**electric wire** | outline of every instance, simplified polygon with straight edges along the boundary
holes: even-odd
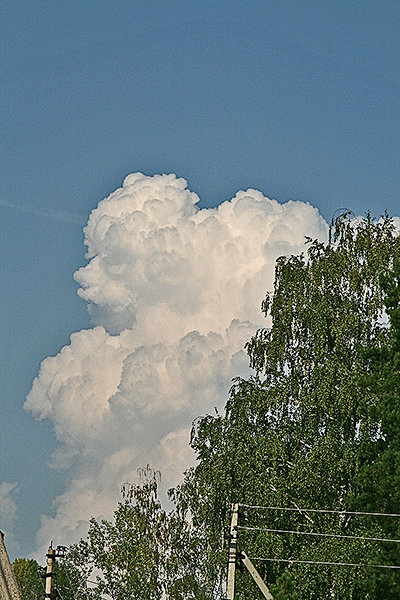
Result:
[[[259,557],[250,557],[251,560],[274,562],[298,563],[319,565],[336,566],[359,567],[364,568],[394,569],[400,569],[400,566],[396,565],[384,565],[372,564],[352,563],[321,561],[302,560],[296,559],[267,558]]]
[[[312,509],[296,507],[262,506],[238,503],[239,507],[251,509],[286,511],[304,513],[310,512],[315,513],[346,515],[363,516],[384,517],[399,518],[400,514],[392,513],[383,513],[360,511],[332,510],[328,509]],[[263,531],[271,533],[300,535],[335,538],[354,539],[369,541],[396,543],[400,543],[400,539],[380,538],[369,536],[357,536],[341,534],[335,534],[278,529],[237,525],[237,529],[248,530]],[[375,564],[309,560],[299,559],[265,558],[263,557],[250,557],[253,561],[276,562],[295,563],[316,565],[337,566],[362,568],[390,569],[395,570],[400,569],[400,565],[387,565]]]
[[[352,515],[371,516],[386,517],[399,518],[400,514],[392,513],[383,513],[369,512],[353,511],[339,510],[317,509],[287,507],[267,506],[251,505],[239,503],[239,506],[243,508],[255,509],[264,510],[279,510],[284,511],[303,512],[324,513],[344,515]]]
[[[70,590],[71,590],[73,596],[73,600],[76,600],[76,595],[74,587],[72,584],[68,569],[68,568],[69,567],[65,568],[65,572],[68,580]]]
[[[77,594],[81,595],[83,592],[87,599],[89,599],[89,595],[87,589],[80,590],[81,585],[79,583],[78,585],[78,589],[76,589],[76,586],[72,583],[70,575],[67,567],[65,570],[69,585],[70,591],[71,591],[73,596],[73,600],[77,600]]]
[[[274,529],[260,527],[244,526],[238,525],[236,529],[251,530],[265,531],[267,532],[283,534],[292,534],[296,535],[317,536],[333,538],[353,539],[369,541],[385,542],[400,543],[400,539],[382,538],[359,536],[340,534],[334,534],[314,532],[296,531],[292,530]]]

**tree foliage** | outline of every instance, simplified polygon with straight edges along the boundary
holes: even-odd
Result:
[[[272,319],[272,326],[257,333],[248,345],[250,361],[257,374],[248,380],[236,379],[223,415],[205,416],[194,425],[192,443],[199,461],[177,493],[179,500],[205,529],[210,557],[219,557],[220,577],[222,582],[226,558],[226,543],[221,543],[221,529],[228,524],[231,501],[254,505],[300,508],[292,512],[249,510],[241,512],[240,523],[254,527],[369,537],[384,537],[395,528],[384,520],[306,512],[301,508],[400,512],[399,482],[399,386],[398,319],[398,271],[399,241],[389,217],[375,223],[370,217],[356,222],[346,215],[335,221],[328,244],[308,240],[307,256],[280,257],[277,264],[274,292],[266,297],[262,310]],[[316,599],[400,598],[391,573],[372,569],[273,562],[258,562],[257,567],[272,587],[277,598]],[[257,557],[370,564],[400,564],[396,544],[384,544],[368,540],[273,534],[258,530],[240,530],[239,542],[248,555]],[[244,573],[239,575],[237,598],[250,598],[248,575]],[[381,320],[385,302],[391,323],[390,328]]]
[[[123,499],[117,506],[112,520],[91,520],[87,537],[69,549],[66,564],[78,573],[80,586],[74,586],[76,598],[88,600],[98,600],[104,597],[110,597],[114,600],[160,600],[165,597],[171,600],[207,600],[216,596],[215,573],[210,565],[206,551],[206,539],[204,529],[193,526],[186,518],[186,512],[178,507],[168,512],[163,509],[158,498],[158,474],[147,465],[147,469],[139,469],[139,480],[137,484],[124,484],[122,489]]]
[[[108,595],[115,600],[135,599],[148,600],[155,600],[161,597],[162,589],[161,584],[162,564],[161,547],[162,547],[166,516],[157,497],[157,480],[149,467],[144,474],[140,485],[123,485],[123,500],[116,509],[113,521],[91,519],[87,538],[71,548],[67,560],[77,568],[86,581],[91,579],[92,585],[86,586],[85,595],[93,600]]]
[[[18,558],[13,561],[13,571],[22,595],[23,600],[41,600],[44,596],[44,583],[40,576],[42,570],[37,562],[34,559]]]

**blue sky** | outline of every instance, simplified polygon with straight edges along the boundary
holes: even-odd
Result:
[[[82,231],[90,212],[100,200],[118,188],[127,174],[140,171],[148,175],[171,172],[187,179],[189,188],[200,196],[200,208],[213,207],[233,197],[239,189],[255,188],[283,203],[293,199],[313,204],[328,222],[336,209],[346,207],[361,215],[369,208],[377,217],[385,210],[399,215],[399,138],[400,4],[394,1],[225,2],[182,1],[154,2],[85,1],[79,2],[16,1],[2,3],[2,99],[1,222],[2,404],[0,481],[19,483],[13,495],[17,508],[10,554],[23,556],[35,551],[39,514],[55,514],[51,503],[64,489],[69,475],[46,466],[57,445],[51,421],[36,421],[22,407],[42,360],[69,343],[70,333],[91,327],[85,304],[77,295],[72,273],[86,263]]]

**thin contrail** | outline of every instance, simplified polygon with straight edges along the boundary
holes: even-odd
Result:
[[[51,209],[42,209],[27,205],[17,205],[0,199],[0,205],[5,207],[14,209],[26,213],[63,222],[82,224],[82,222],[85,218],[84,214],[80,215],[75,213],[71,213],[63,211],[59,211]]]

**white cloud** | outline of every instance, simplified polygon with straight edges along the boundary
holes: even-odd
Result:
[[[149,464],[161,470],[165,486],[176,484],[183,470],[193,459],[187,444],[191,420],[224,404],[232,377],[246,374],[248,361],[243,346],[257,328],[264,325],[260,304],[267,290],[273,289],[274,263],[280,254],[296,254],[304,250],[304,235],[325,239],[327,226],[315,208],[303,202],[279,203],[252,189],[238,192],[234,198],[210,209],[198,209],[198,196],[187,189],[186,181],[171,175],[146,176],[137,173],[127,176],[122,187],[101,202],[91,214],[85,230],[88,264],[74,275],[80,286],[79,294],[88,304],[95,328],[72,334],[70,344],[56,356],[45,359],[26,401],[26,408],[38,417],[51,419],[61,446],[53,458],[54,467],[66,470],[66,490],[55,502],[55,518],[43,517],[37,543],[46,546],[51,538],[60,544],[70,543],[84,532],[86,519],[91,516],[109,515],[117,499],[121,482],[133,480],[137,467]]]

